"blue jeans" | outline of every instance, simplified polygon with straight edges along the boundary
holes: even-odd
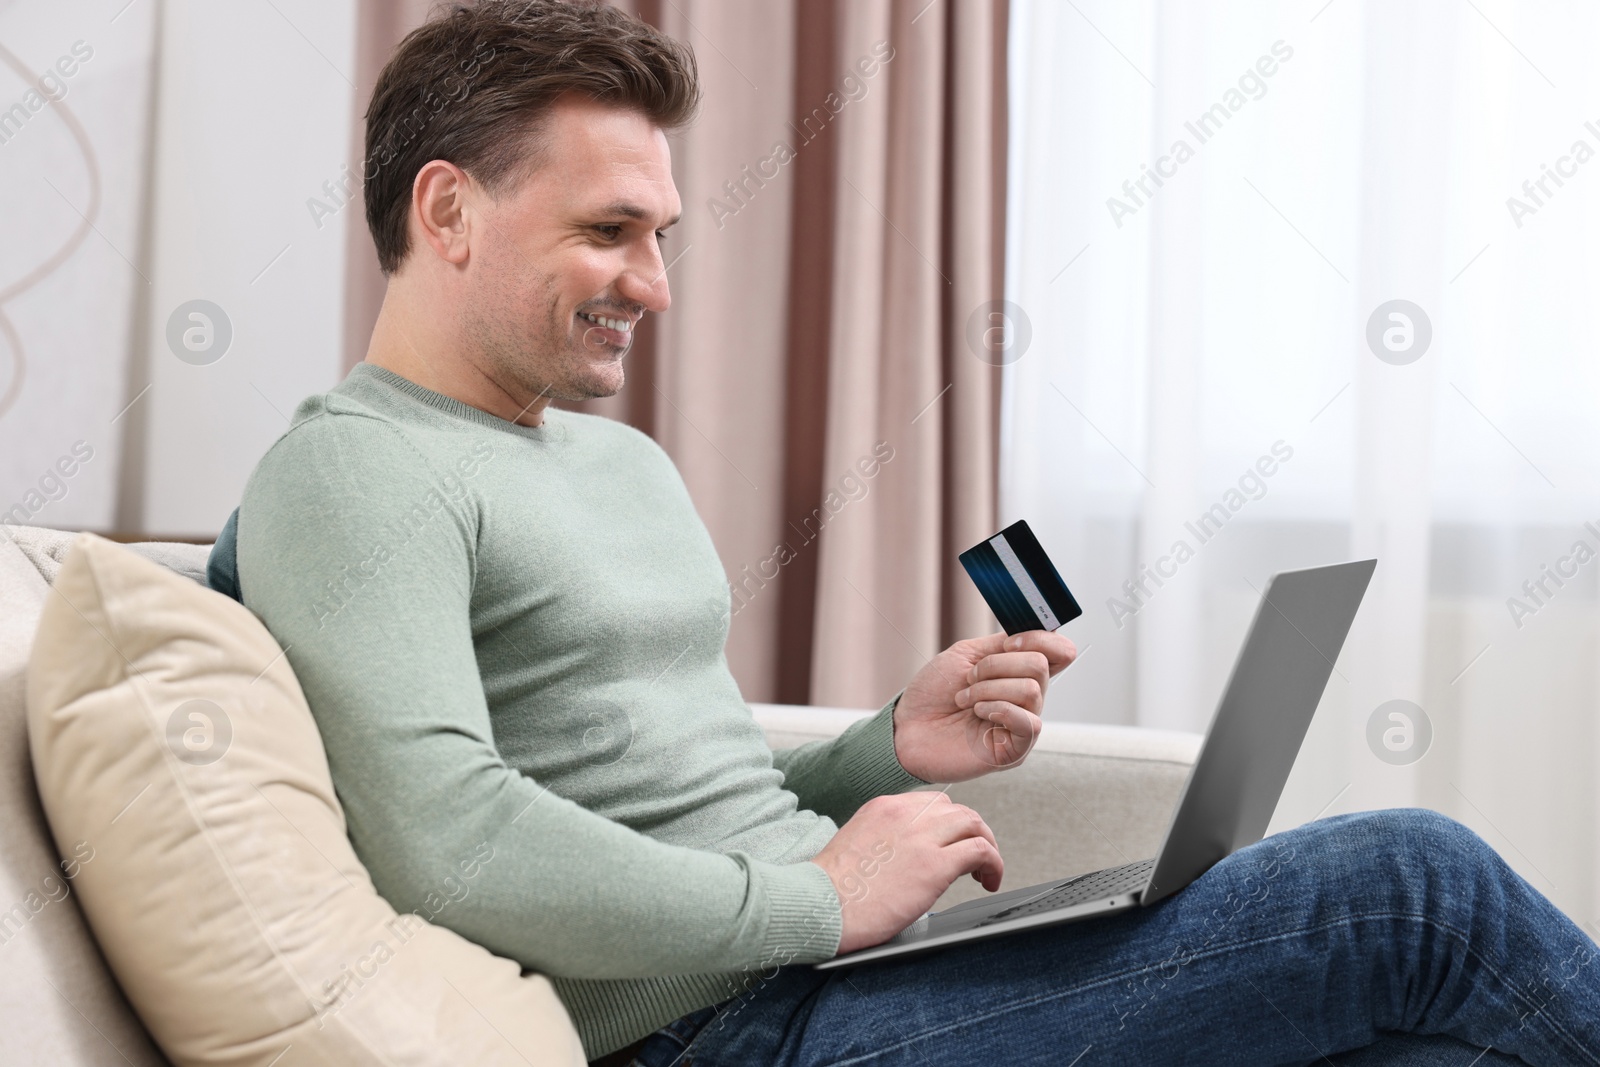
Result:
[[[1424,810],[1393,810],[1332,817],[1274,836],[1224,859],[1185,890],[1157,904],[1086,922],[1031,930],[839,971],[792,964],[752,978],[745,993],[690,1015],[651,1035],[634,1062],[641,1067],[959,1067],[1326,1064],[1393,1065],[1600,1065],[1600,948],[1472,832],[1444,816]]]

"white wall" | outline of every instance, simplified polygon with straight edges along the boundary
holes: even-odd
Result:
[[[29,84],[78,45],[81,54],[59,100],[0,127],[0,187],[6,209],[0,247],[0,514],[0,521],[177,536],[211,537],[237,503],[250,471],[303,397],[329,388],[339,380],[346,224],[360,200],[319,221],[306,205],[313,196],[332,205],[323,183],[341,181],[349,150],[354,72],[356,0],[283,0],[217,3],[204,0],[106,0],[69,4],[21,0],[0,9],[0,114],[26,99]],[[232,324],[232,342],[221,358],[201,366],[180,360],[167,344],[167,322],[176,308],[195,298],[212,301]],[[61,262],[31,284],[17,288],[64,251]]]
[[[150,289],[141,272],[140,239],[156,8],[147,0],[119,13],[123,0],[66,5],[36,1],[0,6],[0,201],[4,211],[0,243],[0,521],[70,528],[109,528],[113,523],[125,425],[114,419],[126,403],[134,313]],[[50,71],[50,103],[35,86]]]
[[[151,391],[141,400],[147,452],[136,486],[136,527],[164,534],[214,534],[240,497],[246,478],[304,396],[330,388],[339,378],[344,266],[343,221],[359,200],[318,228],[306,201],[324,197],[323,182],[338,179],[347,157],[354,74],[355,0],[275,0],[270,4],[167,0],[161,28],[155,151],[151,308],[142,336]],[[215,363],[195,366],[177,359],[166,342],[171,311],[196,298],[220,305],[233,326],[231,346]]]

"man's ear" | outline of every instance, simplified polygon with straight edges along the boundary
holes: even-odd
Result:
[[[473,198],[470,192],[475,188],[469,176],[454,164],[444,160],[432,160],[420,168],[414,181],[409,225],[416,236],[440,258],[451,264],[459,265],[467,261],[474,220]]]

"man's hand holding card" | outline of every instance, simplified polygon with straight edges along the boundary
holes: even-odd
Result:
[[[1056,631],[1082,611],[1025,523],[1020,521],[959,557],[1007,632],[959,641],[932,659],[908,684],[895,710],[895,753],[909,773],[932,783],[964,781],[1021,763],[1039,734],[1045,694],[1050,679],[1071,663],[1078,653],[1073,643]]]

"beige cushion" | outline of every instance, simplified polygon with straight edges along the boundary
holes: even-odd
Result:
[[[548,981],[412,914],[400,917],[378,896],[349,844],[317,729],[287,661],[267,630],[243,606],[94,535],[83,534],[67,557],[42,612],[27,675],[29,740],[39,793],[61,856],[90,856],[73,878],[74,892],[112,969],[149,1031],[177,1065],[525,1064],[576,1067],[584,1062],[579,1039]],[[441,901],[468,891],[480,863],[493,862],[492,847],[464,840],[458,869],[438,871]]]
[[[11,540],[16,527],[0,527],[0,1064],[65,1064],[113,1067],[159,1067],[166,1062],[149,1039],[106,966],[80,911],[74,887],[61,864],[36,792],[29,753],[25,713],[25,671],[37,621],[50,590],[34,562]]]

